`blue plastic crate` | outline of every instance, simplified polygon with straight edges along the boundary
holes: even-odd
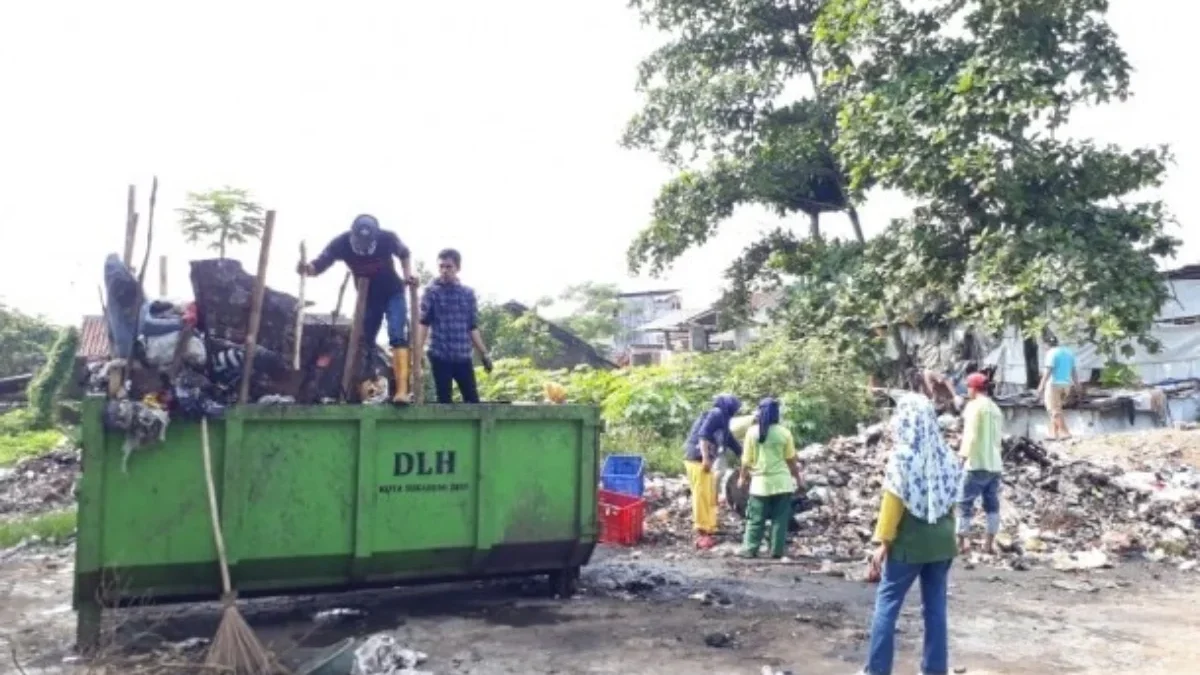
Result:
[[[644,493],[644,458],[638,455],[610,455],[605,459],[601,473],[602,489],[641,498]]]

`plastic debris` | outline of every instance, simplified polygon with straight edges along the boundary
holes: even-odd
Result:
[[[427,660],[427,654],[400,646],[392,635],[384,634],[376,634],[368,638],[355,652],[351,675],[416,675],[421,672],[415,669]]]

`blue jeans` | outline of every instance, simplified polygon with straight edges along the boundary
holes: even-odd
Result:
[[[390,347],[407,347],[409,342],[408,329],[408,313],[406,293],[406,289],[402,289],[382,302],[371,299],[365,308],[363,322],[363,340],[368,349],[368,355],[375,344],[385,316],[387,320],[388,338]]]
[[[974,502],[981,497],[987,520],[987,533],[993,535],[999,533],[1000,519],[999,515],[1000,507],[999,494],[1001,486],[1001,476],[1000,472],[978,471],[969,471],[964,476],[962,487],[958,523],[958,534],[965,534],[969,532],[974,510]]]
[[[896,624],[906,595],[913,582],[919,577],[924,621],[924,643],[922,665],[922,673],[926,675],[945,675],[948,671],[948,629],[947,608],[948,576],[953,560],[921,564],[910,564],[895,561],[889,558],[886,562],[876,596],[876,602],[871,629],[868,659],[865,671],[871,675],[892,675],[894,662]]]

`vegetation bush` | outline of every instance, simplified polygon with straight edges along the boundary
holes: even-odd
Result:
[[[78,330],[73,327],[69,327],[60,331],[59,335],[47,354],[46,364],[40,369],[28,387],[27,394],[33,417],[32,422],[35,429],[50,429],[57,420],[56,402],[59,395],[70,379],[74,365],[74,359],[78,349],[80,337]]]
[[[682,443],[695,418],[710,405],[714,396],[727,391],[742,398],[745,413],[752,411],[761,397],[776,396],[782,403],[784,421],[791,428],[799,443],[818,442],[840,434],[853,433],[858,423],[871,417],[872,408],[866,388],[867,372],[820,343],[773,336],[758,342],[745,351],[682,355],[667,365],[629,368],[612,371],[580,367],[570,370],[545,371],[535,368],[530,360],[506,359],[498,361],[492,374],[480,372],[480,390],[484,400],[542,401],[544,384],[553,381],[566,387],[569,403],[599,405],[607,427],[603,442],[604,452],[632,452],[645,455],[652,470],[678,472]]]

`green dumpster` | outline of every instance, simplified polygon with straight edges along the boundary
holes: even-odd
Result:
[[[596,493],[601,425],[598,408],[586,406],[457,405],[398,407],[339,406],[241,406],[209,425],[218,502],[234,585],[241,597],[472,579],[509,575],[549,574],[560,593],[570,593],[580,567],[588,562],[597,540]],[[80,481],[74,601],[79,646],[86,647],[99,639],[101,608],[124,604],[213,600],[220,596],[220,578],[206,495],[199,423],[172,423],[164,443],[134,452],[125,474],[121,466],[123,434],[103,429],[104,398],[87,399],[83,413],[83,473]]]

